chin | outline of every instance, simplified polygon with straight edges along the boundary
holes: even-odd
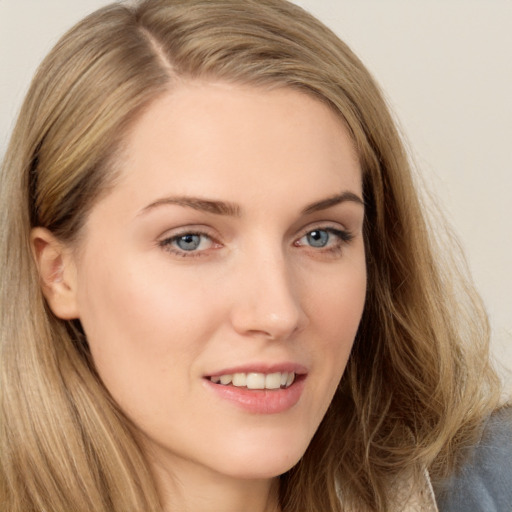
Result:
[[[309,444],[310,438],[306,442],[302,439],[293,442],[293,436],[286,435],[271,439],[246,441],[242,443],[233,443],[230,448],[228,457],[223,457],[220,471],[233,477],[245,479],[268,479],[277,477],[290,470],[301,459]]]

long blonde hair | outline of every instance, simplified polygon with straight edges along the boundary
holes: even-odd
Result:
[[[44,301],[30,247],[30,229],[35,226],[44,226],[65,242],[76,238],[90,208],[114,183],[125,132],[147,105],[181,79],[213,79],[259,86],[283,86],[301,90],[329,104],[344,120],[352,135],[362,165],[366,208],[365,235],[369,284],[365,310],[350,361],[329,410],[302,460],[281,478],[280,501],[283,511],[343,511],[339,496],[359,510],[389,511],[391,488],[404,469],[420,472],[426,468],[437,478],[454,466],[459,448],[475,440],[482,420],[497,403],[497,380],[488,362],[488,327],[483,310],[467,280],[458,274],[458,261],[448,262],[434,246],[441,227],[430,228],[424,217],[403,145],[377,85],[356,56],[328,29],[297,6],[282,0],[146,0],[132,7],[115,3],[90,15],[66,34],[43,62],[34,79],[18,119],[1,171],[0,231],[0,380],[0,498],[3,510],[11,512],[44,511],[155,511],[162,510],[149,467],[131,432],[132,427],[102,385],[96,373],[79,323],[62,321],[53,316]]]

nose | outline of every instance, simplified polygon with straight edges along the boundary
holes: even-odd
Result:
[[[299,289],[299,284],[295,281],[291,266],[281,252],[276,250],[272,255],[266,254],[264,258],[255,256],[246,258],[236,273],[235,286],[237,291],[234,295],[234,301],[231,314],[231,322],[236,332],[244,336],[261,337],[271,340],[285,340],[303,329],[308,323],[308,319],[303,307],[302,299]]]

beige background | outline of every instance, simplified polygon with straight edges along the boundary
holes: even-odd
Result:
[[[429,186],[438,196],[465,249],[477,285],[487,305],[493,328],[494,351],[500,366],[512,368],[512,0],[297,0],[296,2],[317,15],[350,45],[368,66],[381,84],[408,140],[411,153]],[[15,115],[36,66],[64,30],[87,13],[109,2],[100,0],[0,0],[0,155],[4,152]]]

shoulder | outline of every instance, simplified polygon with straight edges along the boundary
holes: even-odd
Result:
[[[450,477],[435,486],[436,498],[440,512],[512,512],[512,407],[506,407],[493,414],[488,420],[484,429],[481,440],[470,452],[465,463]]]

